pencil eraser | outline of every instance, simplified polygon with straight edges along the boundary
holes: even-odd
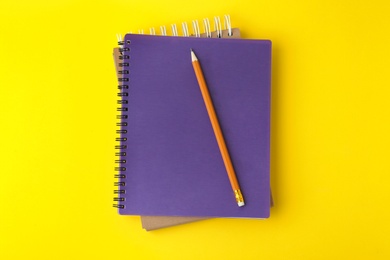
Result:
[[[238,206],[241,207],[245,205],[245,203],[243,202],[238,202]]]

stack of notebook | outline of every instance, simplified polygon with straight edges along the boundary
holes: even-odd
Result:
[[[166,36],[166,31],[162,30],[163,35],[127,34],[124,39],[119,41],[120,47],[113,50],[119,81],[118,119],[117,173],[115,206],[121,215],[141,215],[143,227],[150,230],[212,217],[235,218],[269,218],[271,202],[269,173],[270,157],[270,88],[271,66],[271,42],[267,40],[249,40],[239,39],[239,30],[230,28],[230,20],[226,20],[228,25],[223,31],[218,23],[216,31],[211,32],[205,21],[205,33],[201,34],[198,25],[194,22],[194,35],[190,36],[183,25],[183,36],[179,36],[172,26],[172,36]],[[241,190],[245,200],[245,206],[239,208],[236,202],[216,138],[191,62],[191,49],[195,51],[200,62],[207,85]]]

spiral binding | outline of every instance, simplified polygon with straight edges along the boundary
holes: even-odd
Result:
[[[211,31],[210,21],[207,17],[203,19],[203,33],[202,33],[199,25],[198,20],[194,20],[191,22],[192,28],[192,35],[190,32],[187,22],[183,22],[181,25],[181,30],[182,32],[180,36],[177,24],[171,24],[171,36],[197,37],[202,37],[213,38],[211,37],[222,38],[223,35],[229,37],[233,37],[234,31],[231,26],[230,15],[224,15],[223,27],[219,16],[213,17],[214,25],[214,31]],[[149,28],[149,35],[156,35],[169,36],[166,26],[160,26],[159,32],[153,27]],[[121,35],[117,35],[118,44],[123,46],[124,44]],[[144,29],[138,30],[138,34],[144,34]],[[121,58],[122,59],[126,59],[125,57]]]
[[[116,123],[118,130],[115,132],[120,136],[115,139],[120,144],[115,146],[116,151],[115,156],[118,158],[114,161],[116,165],[115,170],[117,172],[113,177],[118,180],[114,184],[116,187],[113,194],[118,195],[112,200],[116,203],[112,205],[116,208],[122,209],[126,208],[124,204],[125,199],[124,195],[126,192],[124,187],[126,186],[126,159],[128,124],[127,120],[128,118],[129,91],[129,79],[128,75],[130,74],[129,68],[130,64],[130,41],[124,41],[119,33],[117,39],[119,47],[119,54],[118,83],[119,81],[117,97],[118,96],[117,104],[120,106],[116,109],[119,113],[116,118],[120,121]],[[192,30],[193,34],[190,34],[187,22],[182,23],[182,36],[187,37],[205,37],[210,38],[214,37],[218,38],[227,37],[233,37],[234,32],[239,38],[239,29],[232,30],[230,19],[230,15],[224,15],[224,29],[222,29],[222,25],[219,17],[214,17],[214,31],[211,31],[210,22],[208,18],[203,19],[203,26],[205,32],[201,33],[199,24],[197,20],[192,20]],[[180,36],[176,24],[171,24],[172,36]],[[165,26],[160,26],[160,35],[167,36],[168,34]],[[157,35],[156,31],[153,27],[148,29],[151,35]],[[138,34],[144,34],[144,30],[138,30]]]
[[[114,168],[117,173],[113,176],[119,181],[114,182],[114,184],[117,188],[113,191],[117,196],[113,199],[116,203],[112,205],[116,208],[123,209],[125,206],[121,203],[125,201],[123,194],[125,194],[125,189],[122,187],[126,186],[126,158],[125,160],[127,146],[126,141],[127,143],[127,130],[128,122],[126,121],[128,118],[128,107],[126,106],[129,102],[128,99],[129,95],[128,91],[129,87],[128,83],[129,81],[128,74],[130,73],[128,69],[130,56],[129,54],[130,50],[129,46],[131,41],[123,42],[121,35],[117,35],[118,45],[120,46],[119,50],[120,54],[119,58],[121,61],[119,64],[120,70],[118,70],[118,75],[123,77],[118,78],[119,85],[118,86],[118,90],[119,90],[117,94],[118,98],[117,103],[120,106],[116,109],[119,113],[116,118],[120,120],[116,125],[120,128],[115,132],[120,135],[115,140],[121,144],[115,146],[115,150],[119,151],[114,154],[119,158],[114,161],[118,166]]]

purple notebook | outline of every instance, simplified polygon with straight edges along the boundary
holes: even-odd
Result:
[[[118,146],[120,158],[118,189],[119,197],[119,213],[125,215],[184,216],[269,218],[270,206],[270,184],[269,179],[270,147],[270,108],[271,42],[267,40],[213,39],[181,37],[169,37],[127,34],[125,38],[122,60],[122,98],[121,145]],[[245,207],[238,207],[230,184],[191,62],[190,48],[194,49],[200,61],[228,148],[245,201]]]

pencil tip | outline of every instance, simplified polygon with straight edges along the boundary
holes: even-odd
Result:
[[[191,48],[191,57],[192,61],[197,61],[198,60],[195,54]]]

